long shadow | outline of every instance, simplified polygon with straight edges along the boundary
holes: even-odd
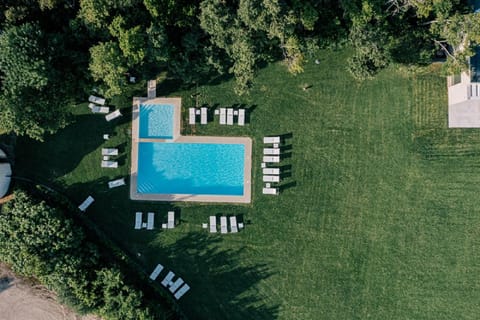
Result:
[[[17,141],[16,156],[16,174],[23,175],[39,179],[47,179],[55,180],[74,170],[85,156],[90,153],[104,143],[103,136],[112,124],[106,122],[102,115],[81,115],[76,117],[75,122],[60,131],[54,135],[47,136],[44,142],[40,142],[24,137],[19,137]]]
[[[244,249],[222,249],[223,238],[216,236],[211,236],[207,233],[197,232],[190,232],[171,245],[160,248],[150,248],[151,257],[156,252],[162,251],[162,254],[156,254],[167,258],[151,261],[151,265],[147,266],[148,271],[158,263],[162,263],[166,269],[172,271],[187,282],[192,289],[179,301],[180,307],[190,319],[206,319],[210,320],[219,319],[275,319],[278,315],[278,305],[268,305],[258,293],[256,286],[260,281],[269,277],[272,273],[266,264],[250,264],[240,258]],[[154,284],[161,287],[160,282],[169,271],[164,271]]]

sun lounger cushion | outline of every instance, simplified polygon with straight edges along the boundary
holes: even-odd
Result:
[[[190,125],[194,125],[196,120],[195,117],[196,117],[195,113],[195,109],[193,108],[189,108],[189,123]]]
[[[102,155],[113,156],[119,155],[118,154],[118,149],[116,148],[102,148]]]
[[[94,198],[90,196],[88,196],[84,202],[81,203],[79,207],[78,207],[80,211],[84,212],[94,201]]]
[[[226,108],[220,108],[220,112],[219,123],[222,125],[226,124]]]
[[[275,188],[263,188],[263,194],[267,194],[276,195],[277,193],[277,189]]]
[[[227,111],[227,125],[233,125],[233,110],[232,108],[228,108]]]
[[[113,188],[125,185],[125,180],[126,179],[122,178],[120,179],[119,179],[108,182],[108,185],[110,189]]]
[[[163,269],[164,267],[160,264],[158,264],[155,268],[151,274],[149,278],[153,281],[156,280],[156,279],[160,273]]]
[[[118,117],[122,116],[122,115],[119,109],[115,110],[114,112],[110,113],[105,116],[106,121],[110,121]]]
[[[280,143],[280,137],[276,136],[278,137],[264,137],[264,142],[265,144],[269,144]]]
[[[101,105],[104,105],[105,103],[105,99],[103,98],[97,97],[93,95],[91,95],[90,97],[89,95],[88,101],[94,103]]]
[[[280,149],[278,148],[265,148],[263,149],[264,155],[280,155]]]
[[[266,175],[279,175],[280,173],[280,168],[263,168],[263,174]]]
[[[102,161],[101,163],[101,167],[104,168],[118,168],[118,162],[116,161]]]
[[[263,158],[263,162],[268,163],[276,163],[280,162],[280,157],[278,156],[264,156]]]
[[[238,112],[238,125],[242,126],[245,125],[245,109],[239,109]]]
[[[175,299],[177,299],[177,300],[181,298],[190,288],[188,285],[188,284],[185,283],[174,295]]]
[[[153,230],[154,226],[154,213],[152,212],[148,212],[147,221],[147,230]]]
[[[207,108],[203,107],[201,109],[201,124],[207,124]]]

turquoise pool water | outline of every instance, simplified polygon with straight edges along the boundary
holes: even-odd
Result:
[[[139,138],[173,139],[174,107],[173,105],[145,104],[141,104],[139,110],[140,123],[139,130]]]
[[[239,144],[178,143],[151,142],[140,142],[138,146],[138,160],[137,193],[143,193],[217,195],[243,196],[244,184],[244,163],[245,145]]]

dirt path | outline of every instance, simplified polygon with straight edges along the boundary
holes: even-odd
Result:
[[[46,289],[42,286],[37,286],[30,284],[23,280],[18,278],[9,270],[0,264],[0,314],[2,320],[100,320],[99,318],[91,316],[79,316],[64,306],[57,302],[54,294]]]

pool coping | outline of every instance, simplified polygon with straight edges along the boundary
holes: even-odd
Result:
[[[248,137],[230,137],[208,136],[182,136],[180,133],[181,109],[181,98],[156,98],[152,99],[135,97],[133,98],[132,121],[132,133],[130,195],[131,200],[156,201],[173,201],[196,202],[212,202],[235,203],[251,203],[251,177],[252,139]],[[166,143],[170,142],[179,143],[197,143],[230,144],[243,144],[245,147],[244,170],[244,191],[242,196],[220,195],[173,194],[168,194],[138,193],[137,188],[138,178],[137,174],[138,170],[138,144],[141,142],[159,142]],[[174,106],[174,116],[173,139],[139,138],[139,106],[144,103],[153,104],[170,104]]]

